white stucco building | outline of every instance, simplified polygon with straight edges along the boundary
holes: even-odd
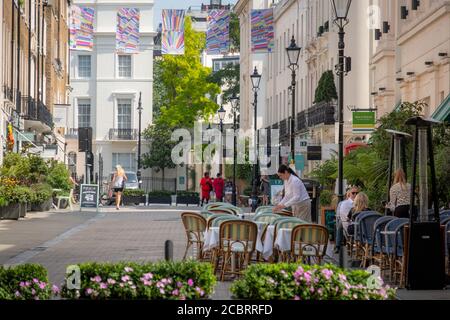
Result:
[[[116,164],[121,164],[125,170],[137,172],[138,132],[139,119],[137,111],[140,93],[142,93],[142,131],[152,122],[153,55],[153,39],[156,35],[153,29],[153,0],[75,0],[73,4],[81,6],[89,6],[95,8],[94,31],[94,47],[92,52],[84,51],[71,51],[70,61],[72,90],[70,96],[71,106],[68,117],[68,133],[65,137],[69,139],[68,151],[73,158],[78,149],[78,142],[76,138],[76,128],[85,126],[93,128],[94,173],[98,173],[100,155],[103,160],[103,176],[107,175],[112,171]],[[122,7],[131,7],[140,9],[140,45],[138,54],[117,54],[116,49],[116,38],[117,10]],[[78,175],[84,174],[84,165],[85,153],[78,153],[76,164]],[[142,143],[142,154],[149,150],[143,138]],[[150,176],[150,170],[144,170],[142,176]]]

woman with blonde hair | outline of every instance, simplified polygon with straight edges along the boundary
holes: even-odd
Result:
[[[390,200],[386,207],[390,209],[394,216],[401,218],[409,218],[409,210],[410,202],[411,186],[406,180],[405,172],[400,168],[395,171],[393,184],[394,183],[390,189]]]
[[[348,220],[355,221],[356,217],[362,212],[367,211],[372,211],[369,207],[369,199],[367,195],[363,192],[359,192],[356,196],[353,203],[353,207],[350,212],[348,216]],[[347,230],[350,235],[354,234],[354,225],[352,224],[350,225],[349,225]]]
[[[121,195],[123,191],[127,177],[124,170],[121,166],[122,165],[116,165],[116,171],[114,174],[113,181],[113,185],[114,191],[116,194],[116,210],[119,210],[120,205],[121,201]]]

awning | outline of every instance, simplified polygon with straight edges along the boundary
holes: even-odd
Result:
[[[439,121],[450,123],[450,94],[449,94],[436,109],[432,116],[431,117],[436,120]]]

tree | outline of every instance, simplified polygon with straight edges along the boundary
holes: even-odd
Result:
[[[222,69],[212,73],[210,77],[210,81],[214,83],[223,88],[222,93],[222,100],[227,103],[233,95],[239,95],[240,89],[240,81],[239,83],[240,75],[240,68],[239,64],[234,65],[232,63],[228,64]]]
[[[214,97],[221,91],[218,85],[209,81],[211,69],[201,64],[201,53],[205,46],[205,34],[193,30],[190,17],[186,17],[185,24],[185,55],[164,55],[161,61],[161,84],[164,88],[161,93],[161,103],[159,121],[166,124],[172,128],[178,127],[191,128],[199,118],[204,118],[215,113],[217,109],[217,104],[210,99]]]
[[[323,102],[329,102],[333,100],[338,98],[337,96],[336,85],[335,87],[333,72],[329,70],[323,73],[318,83],[318,85],[315,92],[315,103]]]
[[[153,76],[154,80],[153,85],[153,118],[156,119],[159,117],[161,108],[164,104],[164,100],[167,95],[167,91],[162,80],[162,72],[163,74],[162,65],[162,59],[155,59],[153,69]]]
[[[239,52],[240,48],[240,24],[238,16],[233,12],[231,12],[230,15],[229,33],[231,45],[231,51],[234,52]]]
[[[171,158],[171,153],[173,148],[177,143],[171,140],[172,129],[168,125],[163,122],[158,121],[143,131],[144,138],[151,142],[150,149],[148,153],[143,154],[142,158],[142,162],[144,169],[151,168],[157,172],[162,171],[162,178],[165,179],[165,169],[170,168],[176,168]]]

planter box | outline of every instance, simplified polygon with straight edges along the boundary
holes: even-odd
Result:
[[[27,203],[19,203],[20,218],[24,218],[26,215]]]
[[[48,211],[51,209],[53,200],[51,198],[46,201],[47,202],[41,203],[33,203],[32,206],[32,211],[37,211],[41,212],[44,211]]]
[[[186,204],[187,206],[190,204],[198,206],[200,203],[200,198],[195,196],[177,196],[176,199],[176,205],[181,204]]]
[[[32,206],[31,202],[27,202],[26,205],[26,212],[31,212],[32,210]]]
[[[148,203],[151,204],[167,204],[171,205],[172,203],[172,197],[170,196],[149,196],[148,199]]]
[[[19,203],[15,203],[13,204],[8,204],[10,205],[4,207],[0,207],[0,219],[7,220],[18,220],[20,217],[20,205]]]
[[[138,205],[142,203],[146,204],[146,196],[144,195],[140,196],[123,196],[123,204],[126,205]]]

